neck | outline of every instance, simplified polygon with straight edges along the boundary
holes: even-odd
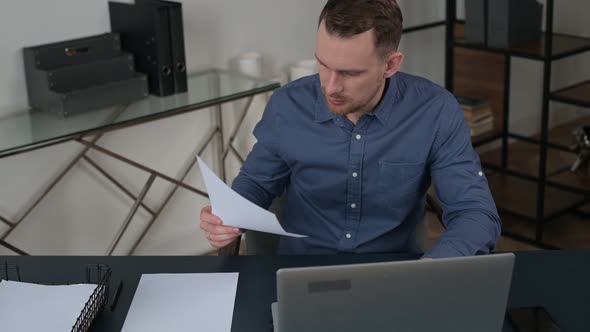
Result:
[[[355,126],[359,119],[365,114],[374,111],[383,97],[385,93],[386,87],[388,84],[388,80],[385,80],[384,84],[382,84],[379,90],[375,94],[369,102],[363,107],[357,111],[352,113],[346,114],[346,118],[351,121]]]

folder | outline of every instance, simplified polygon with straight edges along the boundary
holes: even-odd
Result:
[[[160,96],[167,96],[175,93],[175,82],[173,72],[173,61],[171,48],[170,13],[167,7],[161,6],[138,5],[114,2],[109,2],[109,10],[112,32],[118,32],[121,36],[122,47],[135,55],[137,70],[144,73],[148,76],[149,93]]]
[[[541,36],[541,25],[543,9],[543,5],[539,4],[536,0],[521,0],[517,1],[505,0],[496,0],[492,1],[488,1],[488,27],[487,36],[488,46],[499,48],[508,48],[534,41],[538,41]]]
[[[487,45],[487,21],[488,17],[487,13],[488,9],[488,0],[469,0],[465,2],[465,41],[469,43],[480,44]]]
[[[137,5],[157,6],[167,8],[169,12],[170,24],[170,35],[172,59],[175,93],[187,92],[187,78],[185,52],[184,32],[183,25],[182,4],[178,2],[159,0],[136,0]]]

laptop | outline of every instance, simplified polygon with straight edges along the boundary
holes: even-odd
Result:
[[[277,302],[272,304],[274,332],[356,331],[404,331],[420,332],[424,331],[453,332],[463,331],[498,332],[502,330],[515,257],[512,253],[428,260],[421,260],[279,269],[277,273]]]

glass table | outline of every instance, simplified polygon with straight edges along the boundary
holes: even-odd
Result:
[[[207,196],[205,192],[183,182],[196,161],[196,157],[215,139],[219,140],[217,153],[220,165],[224,165],[229,152],[234,153],[237,158],[243,161],[233,144],[236,134],[248,112],[249,107],[254,96],[267,93],[279,87],[279,83],[222,70],[211,69],[188,76],[188,92],[165,97],[150,96],[126,105],[120,105],[93,111],[63,117],[56,114],[35,110],[24,110],[0,118],[0,158],[6,157],[73,140],[83,145],[84,149],[72,159],[50,183],[41,195],[27,208],[25,213],[16,220],[10,220],[0,215],[0,223],[6,224],[9,228],[0,238],[0,244],[18,254],[27,255],[26,251],[7,242],[6,239],[14,230],[80,160],[84,160],[94,167],[108,180],[114,184],[135,202],[105,254],[111,256],[138,209],[142,206],[151,216],[150,221],[128,254],[133,253],[176,190],[181,187],[200,195]],[[211,107],[216,114],[216,120],[209,129],[205,141],[182,172],[183,176],[177,179],[164,174],[96,144],[102,135],[106,132]],[[91,150],[97,151],[149,173],[150,177],[139,194],[135,196],[86,154]],[[157,210],[150,209],[142,202],[156,178],[165,180],[175,184],[173,189]],[[246,100],[238,121],[231,134],[227,135],[223,132],[223,120],[221,105],[240,99]],[[220,177],[225,181],[225,168],[220,166]]]

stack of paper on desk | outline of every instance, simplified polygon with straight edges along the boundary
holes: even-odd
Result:
[[[73,327],[97,285],[87,284],[65,285],[43,285],[11,281],[0,281],[0,331],[10,332],[31,331],[58,332],[71,331]]]
[[[281,226],[274,214],[254,204],[241,196],[230,188],[220,179],[215,174],[199,157],[197,157],[200,169],[210,198],[213,214],[217,215],[223,221],[224,225],[245,229],[270,233],[293,237],[305,237],[307,236],[286,232]]]
[[[238,273],[205,273],[203,274],[146,274],[142,275],[122,330],[124,332],[160,332],[164,331],[173,332],[189,331],[230,332],[238,278]]]

